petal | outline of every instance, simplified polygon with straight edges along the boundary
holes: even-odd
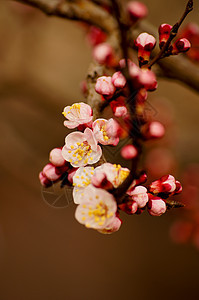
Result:
[[[85,141],[86,141],[86,137],[85,139],[84,133],[79,132],[75,131],[77,132],[73,132],[67,135],[65,139],[65,146],[70,149],[71,149],[71,146],[75,148],[77,148],[77,143],[81,143]]]

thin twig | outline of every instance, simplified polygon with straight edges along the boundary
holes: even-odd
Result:
[[[173,26],[169,37],[167,41],[164,45],[160,51],[151,61],[148,65],[145,65],[145,67],[151,68],[152,66],[153,65],[157,62],[162,58],[164,57],[164,55],[167,51],[168,50],[171,43],[174,38],[175,38],[182,23],[186,17],[193,9],[193,0],[189,0],[187,4],[186,8],[182,16],[178,22]]]

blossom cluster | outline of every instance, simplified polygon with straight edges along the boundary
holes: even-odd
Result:
[[[93,58],[99,65],[104,65],[105,69],[103,76],[98,76],[95,83],[95,91],[101,98],[101,108],[109,105],[112,112],[112,118],[106,119],[101,117],[95,118],[91,106],[83,102],[75,103],[64,108],[63,115],[65,117],[64,126],[75,131],[71,131],[66,137],[64,147],[52,149],[49,157],[50,163],[45,166],[39,176],[42,185],[48,187],[59,181],[73,188],[73,196],[74,202],[77,206],[75,216],[79,223],[103,233],[112,233],[118,231],[122,223],[121,218],[121,211],[131,215],[142,213],[145,209],[153,216],[159,216],[166,212],[170,204],[170,197],[180,193],[182,189],[181,184],[171,175],[164,176],[146,186],[147,176],[144,172],[135,172],[130,183],[126,187],[123,193],[118,195],[116,191],[128,181],[133,171],[125,167],[107,162],[103,157],[103,147],[110,146],[116,147],[120,140],[130,136],[132,142],[121,148],[121,156],[127,160],[132,160],[132,166],[140,154],[139,143],[152,139],[158,139],[164,136],[165,128],[160,122],[149,119],[145,115],[145,107],[148,93],[156,90],[158,85],[155,73],[151,69],[150,61],[152,52],[156,45],[156,39],[151,35],[145,32],[138,36],[134,44],[137,49],[138,65],[130,58],[119,57],[108,40],[107,35],[98,28],[90,26],[87,32],[87,39],[92,47]],[[130,1],[126,8],[128,19],[129,27],[146,16],[148,12],[145,5],[136,1]],[[187,51],[190,47],[189,41],[185,38],[180,38],[167,48],[165,56],[174,55]],[[163,49],[169,38],[173,27],[168,24],[162,24],[159,29],[159,48]],[[87,96],[88,88],[85,81],[82,85],[83,94]],[[135,94],[129,95],[130,85]],[[134,107],[132,116],[132,105]]]

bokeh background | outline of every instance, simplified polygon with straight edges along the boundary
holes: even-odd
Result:
[[[80,91],[80,83],[85,77],[91,57],[91,50],[86,41],[84,31],[79,24],[52,17],[47,17],[40,12],[10,1],[0,1],[0,126],[1,130],[0,147],[1,192],[0,209],[0,299],[5,300],[54,300],[133,299],[137,300],[154,299],[198,299],[199,287],[199,251],[190,244],[184,246],[173,244],[169,236],[169,229],[178,212],[173,211],[160,218],[151,217],[145,213],[140,216],[130,216],[122,215],[124,222],[119,232],[110,236],[105,236],[81,226],[74,218],[75,205],[59,208],[50,205],[46,198],[50,196],[43,193],[38,180],[38,173],[48,161],[48,153],[54,147],[63,145],[66,132],[61,113],[65,105],[84,99]],[[156,112],[156,118],[164,118],[164,122],[170,126],[165,140],[161,142],[162,151],[170,154],[167,163],[155,154],[146,163],[149,168],[155,164],[160,173],[167,167],[172,169],[179,179],[184,169],[189,163],[199,163],[198,153],[199,149],[198,131],[199,125],[199,95],[177,83],[160,80],[158,90],[148,99]],[[145,0],[150,12],[148,19],[156,26],[165,22],[173,24],[181,14],[185,6],[186,0]],[[196,3],[194,12],[188,17],[189,21],[198,21],[199,5]]]

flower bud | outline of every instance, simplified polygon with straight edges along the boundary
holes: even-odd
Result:
[[[138,49],[138,59],[141,65],[148,63],[150,56],[151,52],[155,46],[156,45],[156,41],[154,37],[151,35],[147,33],[141,33],[137,38],[135,42],[135,45]]]
[[[107,43],[102,43],[94,47],[93,52],[93,56],[96,61],[100,64],[109,64],[109,63],[113,56],[113,50],[111,46]]]
[[[132,1],[128,2],[127,6],[127,10],[129,14],[132,21],[135,22],[140,19],[145,18],[148,14],[148,10],[145,4],[142,3],[137,1]]]
[[[52,181],[47,178],[43,173],[44,172],[40,172],[39,174],[39,178],[41,185],[45,187],[46,188],[52,186]]]
[[[150,196],[150,199],[147,206],[148,206],[148,211],[150,215],[155,216],[160,216],[164,213],[166,212],[166,204],[161,198],[153,196]]]
[[[130,198],[137,203],[138,207],[138,208],[142,208],[145,207],[147,202],[148,202],[148,198],[147,189],[145,187],[141,186],[136,186],[136,187],[128,191],[127,192],[128,195],[132,197]]]
[[[161,24],[159,28],[159,46],[161,50],[162,48],[167,41],[170,35],[170,32],[172,28],[172,26],[168,24],[164,23],[165,24]]]
[[[138,153],[136,148],[132,145],[126,145],[122,148],[121,153],[121,155],[123,158],[128,160],[136,157]]]
[[[140,72],[137,81],[138,79],[138,82],[140,86],[145,88],[148,91],[153,91],[157,89],[157,84],[158,86],[157,82],[156,77],[153,71],[146,69],[144,70],[140,70]]]
[[[151,138],[161,138],[163,137],[165,133],[165,129],[163,125],[159,122],[158,121],[154,121],[150,123],[148,129],[147,137],[150,139]]]
[[[59,166],[57,167],[64,166],[66,161],[65,160],[62,155],[62,151],[61,148],[56,148],[52,149],[49,156],[49,161],[55,166]]]
[[[178,39],[173,46],[172,54],[174,55],[178,55],[177,54],[182,52],[186,52],[191,48],[191,44],[190,44],[189,40],[188,40],[185,38],[180,38],[182,39]]]
[[[51,164],[47,164],[43,169],[43,171],[42,171],[44,176],[46,176],[49,180],[53,181],[57,181],[61,176],[61,174],[57,174],[57,172],[55,171],[57,171],[55,166]]]
[[[117,88],[123,88],[125,86],[126,82],[126,80],[122,73],[119,71],[120,72],[115,72],[112,77],[112,84]]]
[[[166,193],[171,193],[175,191],[176,189],[176,183],[175,178],[171,175],[166,175],[160,178],[160,179],[153,182],[151,184],[149,187],[150,192],[155,193],[153,194]]]
[[[106,39],[106,34],[99,28],[95,26],[90,26],[89,30],[87,34],[87,39],[88,41],[91,46],[95,46],[101,43],[103,43]]]
[[[112,96],[114,94],[115,90],[115,88],[113,84],[112,83],[111,77],[109,76],[102,76],[98,78],[96,83],[95,88],[96,92],[102,95],[107,96]]]
[[[138,204],[134,201],[130,200],[132,201],[129,201],[125,203],[119,205],[119,208],[126,213],[130,215],[135,214],[137,212],[138,208]]]

